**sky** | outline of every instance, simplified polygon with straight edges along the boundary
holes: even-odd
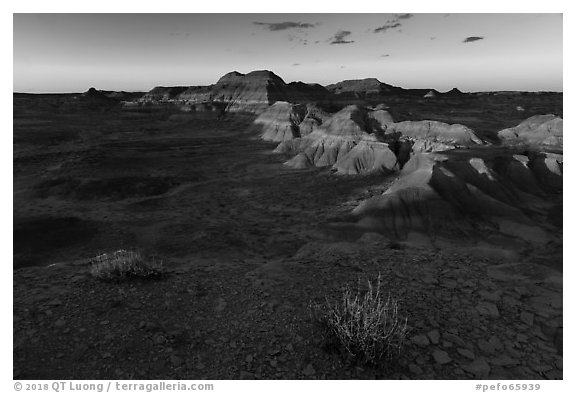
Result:
[[[406,88],[434,88],[442,92],[456,87],[463,91],[515,90],[532,91],[563,91],[563,14],[424,14],[420,13],[370,14],[195,14],[13,14],[13,91],[18,92],[81,92],[91,87],[106,90],[147,91],[155,86],[196,85],[211,85],[229,71],[248,72],[261,69],[272,70],[287,82],[300,81],[325,85],[347,79],[376,78],[382,82]]]

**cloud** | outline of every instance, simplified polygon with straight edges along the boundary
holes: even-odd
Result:
[[[345,38],[352,34],[351,33],[350,31],[339,30],[334,36],[329,39],[331,45],[332,44],[350,44],[355,42],[356,41],[350,40],[345,40]]]
[[[461,42],[466,43],[473,42],[475,41],[482,40],[485,38],[482,36],[472,36],[468,37],[464,40]]]
[[[397,20],[408,19],[413,17],[415,15],[413,14],[408,13],[404,14],[396,14],[395,16]]]
[[[271,31],[278,31],[290,29],[312,28],[316,25],[310,23],[294,22],[269,23],[261,22],[253,22],[253,24],[263,26]]]
[[[374,28],[374,33],[384,32],[390,29],[394,29],[400,27],[401,25],[402,24],[396,21],[389,21],[384,25],[382,26],[375,29]]]
[[[401,20],[406,20],[411,18],[415,15],[413,14],[405,13],[407,14],[395,14],[393,18],[386,21],[384,25],[377,28],[372,31],[375,33],[386,32],[387,30],[394,29],[398,28],[402,26]],[[398,31],[401,32],[401,30]]]
[[[430,37],[430,40],[434,40],[438,37]]]

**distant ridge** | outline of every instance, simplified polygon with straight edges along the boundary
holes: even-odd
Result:
[[[316,84],[306,84],[302,82],[293,82],[288,84],[280,77],[271,71],[265,70],[258,70],[245,74],[235,71],[226,74],[219,79],[216,84],[208,86],[182,87],[156,87],[142,97],[136,103],[165,103],[170,102],[188,106],[190,110],[196,110],[198,105],[209,103],[214,104],[223,110],[231,112],[238,112],[261,113],[275,102],[281,101],[297,103],[316,102],[322,102],[329,99],[330,94],[323,86]]]
[[[333,84],[327,85],[326,88],[334,94],[352,93],[361,94],[380,94],[403,90],[403,89],[381,82],[375,78],[364,78],[366,79],[346,80]]]
[[[185,111],[209,110],[223,112],[241,112],[260,114],[273,104],[280,101],[295,104],[315,104],[332,112],[341,109],[347,105],[378,105],[386,102],[388,97],[408,97],[423,98],[432,96],[438,98],[471,97],[484,94],[525,94],[521,92],[509,92],[465,93],[456,88],[443,93],[431,88],[408,89],[384,83],[376,78],[370,78],[346,80],[325,86],[315,83],[294,82],[286,83],[280,76],[269,70],[256,70],[245,74],[237,71],[232,71],[219,78],[215,84],[204,86],[157,86],[141,97],[124,101],[126,107],[133,106],[175,104]]]

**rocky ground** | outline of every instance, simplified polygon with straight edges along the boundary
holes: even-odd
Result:
[[[153,281],[130,280],[118,283],[102,282],[89,275],[86,262],[20,269],[14,273],[14,378],[21,379],[148,379],[341,379],[562,379],[562,279],[560,274],[536,264],[509,263],[452,252],[435,252],[417,249],[395,249],[398,245],[387,245],[378,235],[368,234],[356,243],[315,242],[305,245],[292,257],[275,259],[211,260],[188,258],[166,261],[166,277]],[[382,275],[385,290],[400,300],[400,314],[407,318],[409,331],[404,347],[398,357],[377,367],[356,365],[326,343],[323,331],[311,316],[309,304],[338,300],[345,285],[361,285]]]

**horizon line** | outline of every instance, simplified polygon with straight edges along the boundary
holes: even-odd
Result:
[[[199,87],[197,86],[207,87],[213,85],[156,85],[152,89],[144,90],[127,90],[121,89],[117,90],[101,89],[92,86],[83,91],[13,91],[12,94],[63,94],[82,94],[86,92],[91,88],[94,88],[99,91],[134,93],[146,93],[155,88],[191,87]],[[457,87],[456,88],[465,94],[488,93],[507,93],[505,92],[514,93],[563,93],[563,90],[509,90],[511,89],[503,90],[484,90],[464,91]],[[397,86],[405,90],[434,90],[440,94],[444,94],[450,91],[451,89],[444,92],[434,88],[428,88],[424,87],[420,88],[404,88]],[[320,85],[326,88],[326,85]],[[368,77],[363,79],[369,79]]]

